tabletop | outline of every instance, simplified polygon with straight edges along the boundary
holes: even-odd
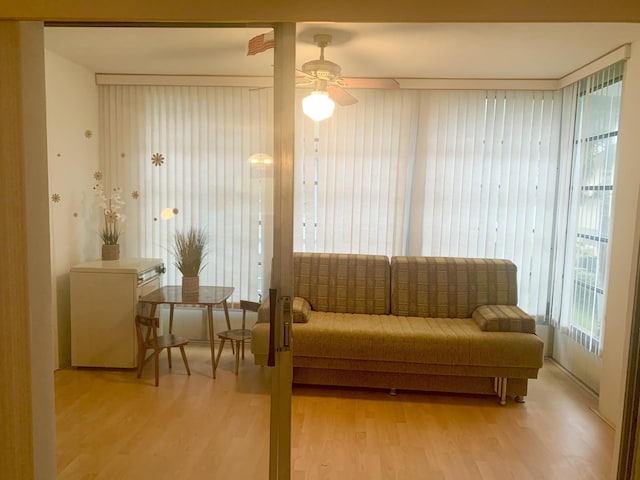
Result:
[[[152,304],[177,304],[200,305],[206,306],[224,303],[234,292],[234,287],[218,286],[204,286],[200,285],[198,294],[192,294],[183,296],[181,286],[163,286],[138,299],[142,302]]]

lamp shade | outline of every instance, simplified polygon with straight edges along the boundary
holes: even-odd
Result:
[[[252,166],[269,165],[273,163],[273,158],[269,154],[263,153],[254,153],[249,158],[249,162]]]
[[[175,210],[177,209],[170,208],[168,207],[163,210],[160,215],[163,220],[167,220],[172,219],[175,214]]]
[[[302,104],[303,112],[313,120],[320,121],[330,117],[333,113],[335,107],[335,103],[329,97],[327,92],[321,91],[313,91],[311,94],[302,99]]]

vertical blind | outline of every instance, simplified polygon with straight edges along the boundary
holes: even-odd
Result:
[[[567,201],[559,204],[558,258],[555,275],[558,279],[552,301],[552,322],[568,335],[592,353],[601,353],[606,295],[608,258],[610,254],[609,239],[612,221],[612,205],[618,129],[624,63],[620,62],[596,73],[565,89],[564,95],[572,100],[565,103],[566,115],[575,117],[566,127],[565,157],[569,160],[561,172],[561,180]]]
[[[402,255],[406,227],[404,215],[407,201],[408,177],[415,153],[414,140],[417,92],[358,90],[358,104],[347,107],[337,107],[332,118],[319,123],[313,122],[299,112],[296,118],[297,141],[295,171],[296,178],[294,218],[295,226],[294,248],[298,251],[386,254]]]
[[[529,313],[542,319],[545,314],[550,267],[562,97],[560,92],[504,91],[365,91],[357,91],[359,103],[347,108],[338,108],[331,119],[314,127],[313,123],[299,115],[298,132],[303,132],[297,153],[296,226],[295,249],[307,251],[352,252],[392,255],[431,255],[506,258],[515,262],[519,270],[519,304]]]
[[[203,284],[235,286],[234,299],[256,299],[259,291],[259,208],[266,203],[260,201],[263,176],[254,174],[248,159],[253,153],[272,151],[272,93],[270,89],[254,90],[230,87],[100,86],[99,91],[100,100],[101,164],[106,188],[122,188],[126,197],[124,233],[121,239],[125,256],[165,258],[167,269],[166,284],[176,284],[180,282],[171,251],[175,232],[193,227],[205,228],[209,237],[208,256],[200,279]],[[166,207],[178,213],[169,220],[163,220],[160,215]]]
[[[455,91],[357,90],[358,104],[337,108],[332,118],[317,124],[304,116],[297,100],[295,149],[294,250],[395,255],[434,255],[506,258],[518,265],[519,306],[538,319],[565,319],[577,304],[568,298],[577,298],[592,311],[601,312],[602,297],[568,296],[567,292],[578,292],[576,278],[594,280],[596,295],[603,295],[606,264],[600,247],[608,234],[608,216],[610,204],[617,123],[617,108],[611,98],[620,97],[617,72],[558,91]],[[170,249],[175,231],[193,226],[206,227],[210,237],[210,254],[203,276],[204,283],[234,285],[234,299],[257,299],[268,285],[269,241],[270,202],[273,185],[269,170],[253,170],[248,160],[253,153],[272,151],[272,90],[229,87],[100,86],[102,158],[106,187],[119,187],[138,196],[127,199],[124,241],[124,255],[158,257],[167,259],[167,284],[179,282]],[[169,221],[159,217],[164,208],[177,209],[178,214]],[[587,120],[589,113],[609,119],[599,125]],[[588,333],[595,339],[601,331],[592,325]]]

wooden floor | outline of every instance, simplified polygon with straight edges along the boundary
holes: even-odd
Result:
[[[594,413],[596,398],[577,385],[552,362],[546,362],[539,379],[531,382],[526,404],[509,403],[501,408],[492,397],[399,392],[394,398],[384,391],[294,386],[292,425],[292,480],[347,479],[359,480],[394,479],[413,480],[516,479],[609,480],[612,469],[613,430]],[[160,387],[153,386],[153,364],[147,364],[142,379],[136,379],[134,370],[70,369],[55,372],[56,391],[58,479],[190,479],[230,478],[245,480],[268,479],[270,369],[255,366],[249,353],[235,378],[230,347],[223,353],[216,380],[212,380],[208,345],[191,343],[186,349],[193,375],[188,378],[178,355],[171,372],[166,369],[166,357],[161,363]]]

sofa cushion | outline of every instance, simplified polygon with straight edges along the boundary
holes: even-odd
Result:
[[[478,306],[488,304],[517,305],[517,272],[515,264],[508,260],[447,257],[419,257],[403,256],[391,258],[391,313],[397,315],[442,318],[471,318],[473,312]]]
[[[535,333],[536,329],[535,320],[518,307],[509,305],[483,305],[474,310],[472,317],[483,331],[494,332],[510,332]]]
[[[395,362],[442,365],[460,365],[535,368],[542,367],[543,342],[535,335],[510,332],[483,332],[472,318],[460,319],[412,317],[406,316],[327,313],[311,311],[308,323],[294,325],[292,345],[295,357],[312,357],[317,358]]]
[[[306,299],[314,311],[327,311],[343,313],[388,314],[390,309],[390,274],[388,257],[380,255],[305,253],[295,252],[294,257],[294,295]]]

